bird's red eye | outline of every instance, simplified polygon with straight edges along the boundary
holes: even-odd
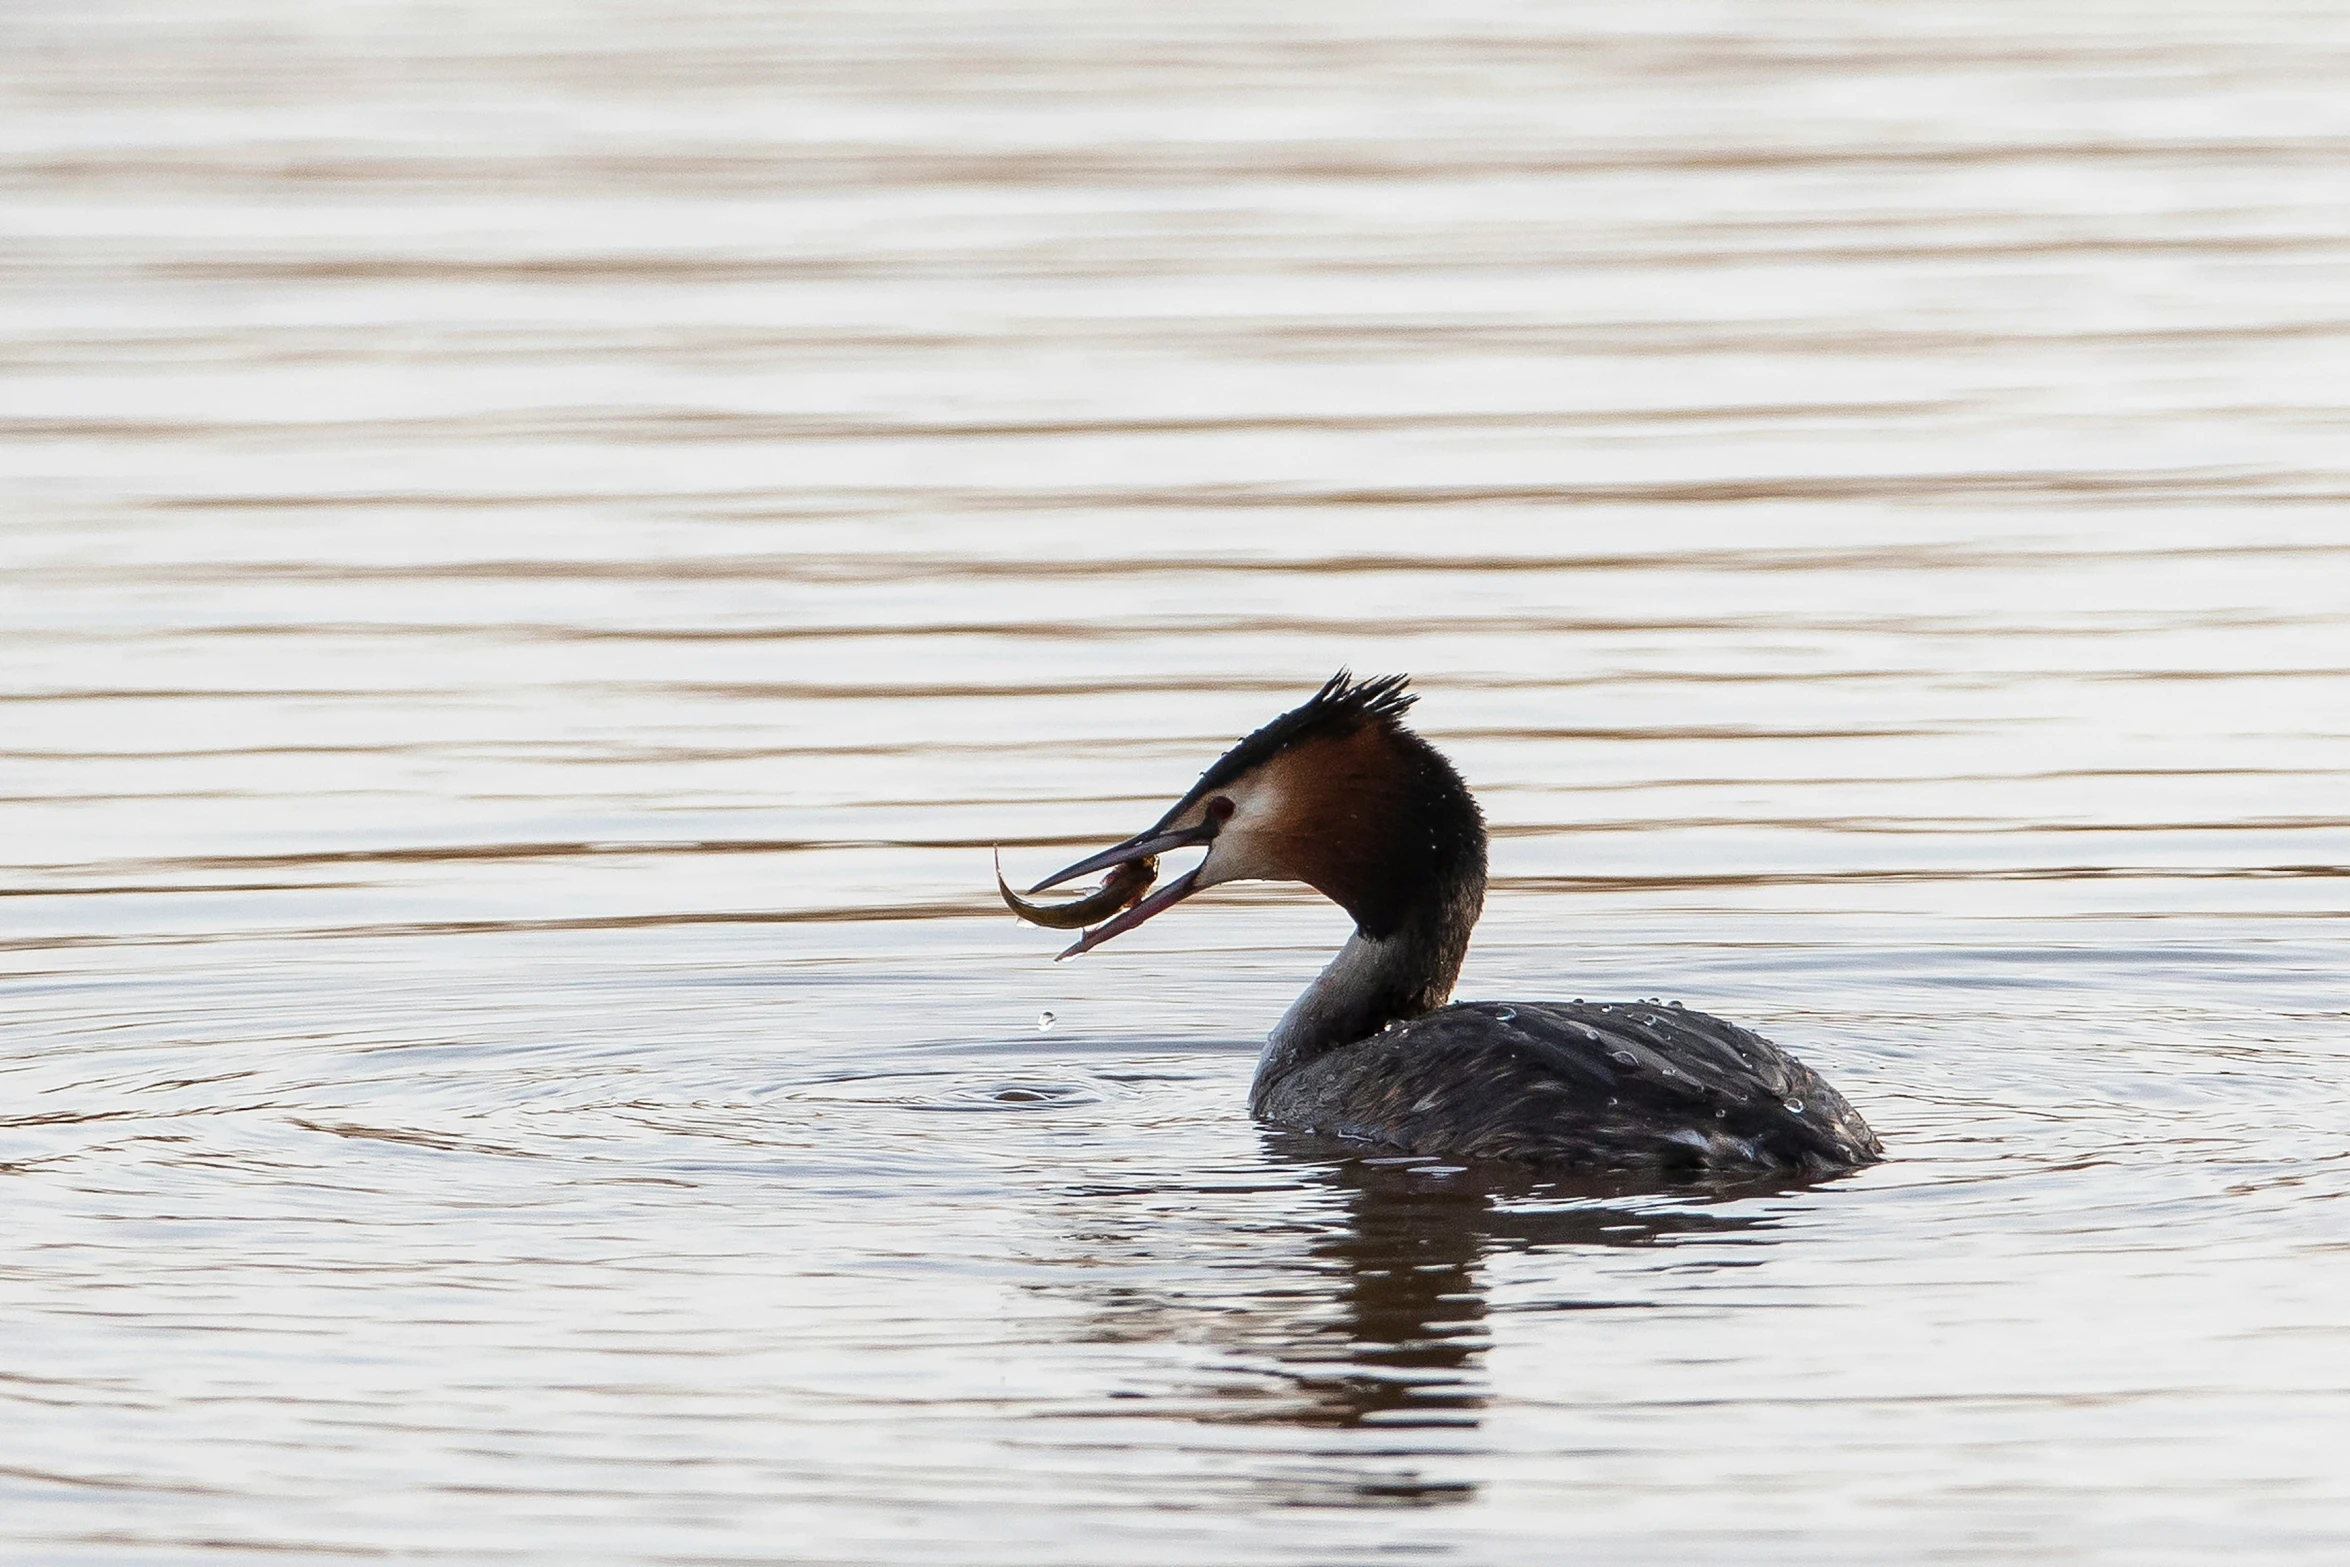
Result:
[[[1236,807],[1233,801],[1228,797],[1218,796],[1207,802],[1206,811],[1208,818],[1220,824],[1227,820],[1235,813]]]

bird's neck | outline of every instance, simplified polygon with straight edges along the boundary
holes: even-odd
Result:
[[[1485,867],[1480,833],[1475,855],[1414,902],[1394,930],[1375,938],[1358,929],[1323,972],[1296,1000],[1272,1033],[1260,1065],[1252,1097],[1261,1099],[1275,1081],[1327,1052],[1444,1006],[1450,998],[1484,899]]]

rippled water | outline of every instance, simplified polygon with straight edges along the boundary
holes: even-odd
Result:
[[[0,1543],[27,1562],[198,1558],[1039,1563],[2339,1560],[2350,1543],[2350,988],[2344,978],[2350,765],[2350,24],[2337,6],[1930,4],[968,8],[296,6],[13,6],[0,21],[0,530],[5,1032],[0,1034]],[[989,848],[1031,876],[1146,824],[1216,751],[1340,666],[1404,671],[1496,824],[1494,889],[1464,995],[1675,997],[1765,1029],[1834,1079],[1886,1137],[1890,1163],[1813,1189],[1550,1187],[1267,1134],[1241,1110],[1257,1040],[1346,928],[1333,909],[1282,890],[1220,892],[1071,965],[993,905]]]

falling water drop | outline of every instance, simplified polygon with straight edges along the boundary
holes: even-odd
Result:
[[[1045,1032],[1051,1029],[1057,1018],[1051,1010],[1040,1011],[1037,1020],[1036,1027],[1039,1032]]]

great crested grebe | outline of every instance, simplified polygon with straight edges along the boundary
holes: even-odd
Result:
[[[1485,896],[1487,861],[1483,816],[1456,770],[1402,719],[1415,700],[1401,675],[1355,682],[1343,669],[1304,704],[1278,717],[1228,750],[1152,828],[1037,883],[1032,895],[1100,870],[1112,873],[1102,890],[1068,906],[1035,905],[1001,888],[1021,917],[1063,927],[1108,915],[1061,956],[1090,951],[1208,886],[1249,879],[1306,882],[1352,916],[1356,932],[1274,1028],[1250,1090],[1250,1112],[1266,1122],[1445,1157],[1502,1159],[1562,1168],[1831,1173],[1878,1160],[1882,1145],[1857,1112],[1808,1067],[1747,1029],[1674,1004],[1448,1001]],[[1200,864],[1147,896],[1157,854],[1198,845],[1208,850]]]

